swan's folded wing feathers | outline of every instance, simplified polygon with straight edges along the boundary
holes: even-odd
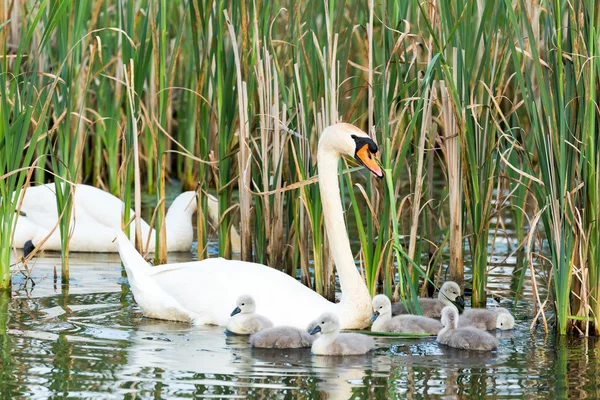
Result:
[[[315,316],[315,310],[329,310],[333,305],[316,293],[281,271],[257,264],[231,260],[217,259],[208,259],[202,261],[181,264],[177,266],[160,266],[149,269],[160,268],[160,272],[154,272],[152,277],[160,287],[198,318],[204,318],[207,314],[217,324],[225,324],[229,317],[231,309],[240,293],[246,293],[255,299],[259,312],[277,325],[288,325],[303,329]]]

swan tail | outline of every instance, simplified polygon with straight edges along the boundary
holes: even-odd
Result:
[[[150,271],[150,267],[146,261],[135,248],[131,242],[123,232],[119,230],[120,231],[116,231],[116,243],[121,260],[127,270],[134,272],[142,272],[146,273]]]

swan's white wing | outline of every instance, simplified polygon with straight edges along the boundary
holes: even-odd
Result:
[[[86,223],[95,223],[116,229],[121,228],[121,217],[123,210],[123,203],[120,199],[113,195],[100,189],[86,185],[77,185],[75,193],[75,207],[76,213],[75,218],[79,221]]]
[[[151,277],[160,289],[188,311],[193,320],[199,323],[209,323],[225,325],[238,297],[243,294],[250,294],[257,302],[257,313],[269,318],[275,325],[290,325],[303,329],[323,312],[335,310],[335,305],[286,274],[272,268],[258,264],[222,259],[209,259],[204,261],[170,265],[152,268]]]
[[[51,229],[55,225],[59,215],[57,210],[54,184],[48,184],[28,188],[24,196],[21,208],[21,212],[26,216],[30,223],[45,229]]]
[[[75,205],[76,215],[74,216],[77,233],[85,234],[88,231],[97,227],[108,229],[101,229],[102,238],[97,240],[99,245],[91,248],[98,248],[106,250],[89,250],[92,251],[115,251],[112,245],[108,244],[114,239],[113,229],[121,229],[121,221],[124,204],[120,199],[113,195],[100,189],[91,186],[79,184],[77,188],[75,196]],[[141,221],[143,242],[145,246],[150,227],[142,218]],[[131,225],[130,234],[132,242],[135,237],[135,219]],[[134,211],[130,210],[131,218],[135,215]]]

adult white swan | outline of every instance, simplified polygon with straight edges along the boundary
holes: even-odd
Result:
[[[150,267],[137,252],[125,235],[119,232],[117,242],[121,259],[125,267],[135,299],[146,316],[167,320],[190,321],[197,324],[207,324],[226,325],[231,310],[240,295],[247,294],[253,297],[260,312],[276,325],[287,325],[303,329],[318,316],[324,312],[334,312],[339,316],[342,329],[355,329],[367,327],[372,313],[371,302],[368,290],[355,265],[345,225],[338,178],[338,165],[341,155],[353,156],[378,177],[384,176],[373,156],[377,151],[377,147],[367,134],[352,125],[341,123],[327,128],[322,132],[318,147],[318,157],[319,184],[323,207],[324,221],[333,257],[337,270],[343,295],[340,303],[332,303],[286,274],[267,266],[253,263],[216,258],[199,261]]]
[[[114,242],[114,231],[121,228],[121,215],[124,204],[120,199],[105,191],[88,185],[78,184],[75,189],[72,222],[72,233],[70,241],[70,251],[79,252],[117,252]],[[57,223],[59,217],[57,209],[54,183],[29,187],[25,192],[14,235],[13,246],[17,248],[24,248],[26,255],[49,234]],[[173,201],[166,215],[167,251],[190,251],[193,240],[192,216],[196,210],[195,192],[189,191],[181,194]],[[153,253],[155,244],[154,231],[145,221],[141,220],[143,243],[145,247],[149,233],[148,251]],[[61,251],[60,233],[58,227],[42,245],[43,249]],[[218,205],[216,198],[208,196],[209,219],[213,222],[218,221],[217,209]],[[239,234],[232,228],[232,243],[234,252],[239,249]],[[135,220],[131,230],[131,242],[135,237]],[[132,209],[131,215],[135,215]]]

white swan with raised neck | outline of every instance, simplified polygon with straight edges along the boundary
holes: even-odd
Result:
[[[285,273],[260,264],[216,258],[199,261],[150,267],[138,253],[124,235],[118,233],[117,245],[135,298],[146,316],[162,319],[188,321],[198,324],[226,325],[230,312],[229,305],[234,303],[239,295],[248,294],[261,304],[261,314],[277,325],[289,325],[303,329],[324,311],[339,314],[341,329],[357,329],[367,327],[372,313],[371,300],[366,286],[356,267],[348,239],[339,189],[338,170],[339,159],[343,156],[354,157],[379,178],[383,175],[374,157],[378,147],[367,134],[352,125],[343,123],[330,126],[322,132],[319,142],[317,159],[324,220],[332,254],[339,277],[342,294],[340,303],[332,303]]]

